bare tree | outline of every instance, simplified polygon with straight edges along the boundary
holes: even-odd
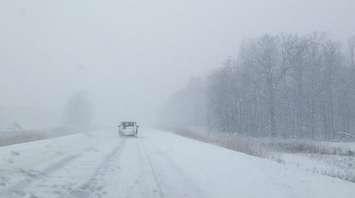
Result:
[[[188,86],[173,97],[174,105],[177,109],[192,108],[199,105],[197,101],[203,101],[203,105],[196,111],[173,111],[170,117],[177,119],[186,118],[191,121],[194,117],[206,117],[206,126],[217,131],[226,132],[234,132],[256,136],[273,136],[296,137],[320,139],[334,139],[339,135],[338,131],[344,131],[349,134],[355,128],[351,125],[355,120],[355,84],[353,76],[355,76],[354,54],[355,46],[355,39],[350,39],[348,53],[342,49],[338,42],[328,39],[325,33],[315,33],[301,36],[292,34],[266,35],[253,39],[247,40],[243,42],[235,59],[229,57],[220,68],[212,72],[210,76],[204,81],[200,81],[203,85],[192,88]],[[183,122],[192,125],[197,121],[189,122]],[[199,95],[193,94],[196,92],[204,93]],[[206,116],[198,116],[199,112]]]

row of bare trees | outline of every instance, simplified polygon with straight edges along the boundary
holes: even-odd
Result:
[[[258,38],[243,41],[236,58],[228,58],[222,67],[211,73],[209,77],[203,80],[195,80],[186,88],[182,90],[169,101],[163,113],[165,119],[176,125],[182,124],[187,125],[204,125],[217,131],[236,132],[256,136],[292,137],[322,139],[332,139],[340,135],[353,136],[355,128],[355,38],[350,39],[345,45],[328,38],[325,34],[315,33],[301,36],[290,34],[264,35]],[[200,120],[197,124],[195,120]]]

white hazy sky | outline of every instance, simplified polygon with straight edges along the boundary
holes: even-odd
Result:
[[[242,39],[259,35],[263,33],[286,32],[307,33],[315,31],[324,31],[339,39],[343,39],[355,34],[355,0],[196,0],[40,0],[0,0],[0,106],[29,106],[53,113],[53,119],[58,119],[62,108],[70,95],[81,89],[88,90],[97,112],[97,121],[109,123],[121,119],[142,119],[147,116],[152,116],[155,109],[167,96],[185,84],[189,77],[203,75],[219,65],[225,57],[235,54],[239,43]]]

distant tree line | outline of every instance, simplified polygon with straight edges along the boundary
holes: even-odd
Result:
[[[79,91],[72,95],[69,99],[65,107],[64,113],[63,116],[63,125],[70,128],[83,130],[90,129],[92,126],[93,112],[93,105],[89,99],[89,97],[88,92],[84,91]]]
[[[355,37],[342,44],[329,38],[324,33],[314,33],[306,35],[285,34],[267,35],[243,41],[237,55],[232,58],[228,58],[221,67],[214,71],[205,79],[195,79],[184,89],[172,96],[162,111],[163,122],[172,126],[202,125],[214,130],[222,132],[234,132],[256,136],[291,137],[321,139],[331,139],[340,134],[354,136],[355,130]]]

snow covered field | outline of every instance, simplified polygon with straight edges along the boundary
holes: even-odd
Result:
[[[13,198],[31,197],[36,198],[54,198],[121,197],[151,197],[178,198],[185,197],[200,198],[257,197],[286,197],[290,198],[309,197],[329,198],[338,197],[343,198],[355,197],[355,184],[350,182],[305,171],[294,166],[281,164],[272,161],[251,156],[216,146],[192,140],[169,133],[148,129],[142,129],[138,138],[120,138],[114,130],[100,131],[84,134],[78,134],[52,139],[14,145],[0,148],[0,197]]]

